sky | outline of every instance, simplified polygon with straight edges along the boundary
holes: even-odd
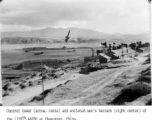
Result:
[[[64,28],[73,27],[88,29],[105,33],[113,33],[132,34],[136,34],[146,32],[149,30],[149,9],[148,0],[4,0],[0,4],[0,21],[1,31],[24,31],[29,30],[42,29],[48,27],[56,28],[60,27]]]

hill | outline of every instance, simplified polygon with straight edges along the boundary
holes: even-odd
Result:
[[[134,34],[109,34],[95,31],[91,30],[76,28],[73,27],[69,28],[65,28],[67,29],[61,28],[47,28],[38,30],[28,31],[23,31],[7,32],[3,32],[1,33],[2,39],[2,43],[20,43],[20,41],[22,41],[21,43],[25,43],[50,42],[51,41],[55,42],[59,42],[64,41],[65,37],[67,34],[69,30],[71,30],[70,37],[70,41],[73,42],[85,42],[103,41],[107,40],[114,41],[120,41],[124,40],[133,41],[140,41],[138,40],[145,41],[149,41],[149,35],[148,33]]]
[[[68,29],[60,28],[47,28],[43,29],[30,31],[23,31],[7,32],[2,32],[2,37],[31,37],[46,38],[51,38],[56,39],[61,38],[65,38],[65,37],[67,34],[70,29],[71,31],[70,36],[71,38],[82,37],[86,37],[90,38],[99,37],[97,38],[107,37],[108,34],[106,34],[99,32],[85,29],[73,28],[66,28]]]

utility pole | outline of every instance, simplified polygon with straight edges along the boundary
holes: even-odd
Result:
[[[149,27],[150,25],[149,29],[150,39],[150,42],[152,37],[151,30],[151,24],[152,26],[151,21],[151,0],[148,0],[149,4]]]
[[[43,101],[43,105],[45,105],[44,98],[44,80],[42,75],[42,93],[43,91],[42,95]]]
[[[43,105],[45,105],[44,98],[44,82],[43,75],[44,73],[43,72],[42,61],[41,62],[41,68],[42,80],[42,93]]]

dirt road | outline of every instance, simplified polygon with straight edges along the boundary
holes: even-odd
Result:
[[[15,106],[19,105],[24,101],[26,101],[37,95],[40,95],[38,94],[42,93],[42,86],[40,85],[26,89],[23,91],[18,91],[15,95],[9,96],[3,98],[3,105],[6,106]],[[61,81],[56,82],[52,83],[53,82],[47,82],[44,84],[45,88],[43,89],[47,90],[45,89],[50,89],[55,87],[60,84],[62,84],[68,81],[69,80],[73,80],[83,75],[76,73],[73,74],[69,75],[69,77]]]

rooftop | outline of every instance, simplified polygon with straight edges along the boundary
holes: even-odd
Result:
[[[111,58],[103,53],[100,53],[99,55],[107,59],[109,59]]]

